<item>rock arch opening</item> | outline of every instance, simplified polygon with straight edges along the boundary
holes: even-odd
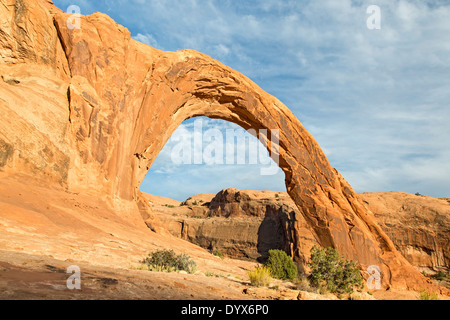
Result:
[[[216,193],[223,189],[234,188],[244,190],[253,190],[286,191],[283,172],[269,155],[265,147],[258,138],[233,123],[217,119],[211,119],[204,117],[195,117],[183,122],[173,134],[158,155],[140,186],[140,190],[155,195],[171,198],[182,201],[193,195],[203,193]]]
[[[264,262],[270,249],[281,249],[292,255],[293,211],[294,204],[285,191],[284,173],[270,156],[264,144],[258,140],[256,132],[248,132],[236,125],[226,121],[201,117],[196,117],[182,123],[163,148],[147,174],[140,188],[140,197],[148,202],[159,220],[172,235],[182,238],[207,249],[234,258]]]

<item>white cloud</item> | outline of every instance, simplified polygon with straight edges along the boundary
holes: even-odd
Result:
[[[214,45],[214,50],[219,58],[223,58],[230,54],[230,49],[226,46],[222,44],[220,44],[215,46]]]
[[[158,42],[155,39],[151,34],[143,34],[139,33],[131,38],[133,38],[135,40],[143,43],[158,49],[163,50],[163,48],[159,46]]]
[[[258,164],[249,164],[248,144],[239,143],[239,139],[235,141],[228,140],[226,134],[227,130],[235,131],[240,130],[245,134],[245,130],[234,124],[224,121],[205,118],[196,118],[183,123],[174,133],[158,156],[142,185],[141,189],[154,194],[168,196],[169,192],[176,199],[183,200],[194,194],[209,192],[214,193],[229,187],[241,189],[247,189],[285,191],[284,180],[284,175],[281,170],[275,175],[266,176],[262,175],[262,168],[267,168],[273,162],[264,148],[256,138],[246,133],[249,139],[256,142],[264,152],[258,159]],[[179,144],[182,138],[187,139],[191,142],[191,153],[194,154],[194,121],[200,119],[202,123],[202,135],[213,128],[221,133],[223,141],[223,165],[207,165],[205,157],[201,165],[174,163],[171,157],[175,146]],[[235,146],[233,163],[227,164],[226,146]],[[208,147],[214,144],[210,141],[203,140],[202,151],[206,151]],[[237,155],[246,155],[244,164],[238,164]],[[191,160],[195,160],[192,155]]]

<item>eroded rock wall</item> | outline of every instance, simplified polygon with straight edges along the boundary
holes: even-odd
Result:
[[[230,257],[244,259],[264,261],[270,249],[281,249],[292,255],[300,268],[306,270],[311,248],[318,243],[305,220],[301,219],[295,221],[297,207],[286,192],[282,192],[224,189],[215,195],[211,195],[200,204],[195,195],[187,202],[188,206],[180,206],[180,202],[170,206],[153,203],[153,209],[164,226],[172,234],[208,249],[213,252],[217,250]],[[366,193],[360,195],[364,201],[375,214],[377,221],[392,239],[396,247],[414,267],[420,271],[441,271],[448,272],[450,268],[449,250],[450,246],[450,204],[448,200],[396,192]],[[296,231],[299,235],[299,250],[301,255],[296,257],[292,251],[293,236]]]
[[[46,7],[38,1],[22,1],[2,0],[0,4],[1,23],[0,28],[0,170],[15,172],[24,172],[48,180],[66,185],[70,168],[70,150],[67,143],[67,135],[69,114],[67,90],[70,79],[69,67],[55,28],[52,22],[52,16]]]
[[[361,196],[375,215],[378,222],[395,244],[399,250],[411,264],[420,270],[424,270],[431,269],[435,271],[443,271],[448,272],[450,268],[450,201],[426,196],[418,196],[410,194],[398,192],[388,192],[386,193],[367,193],[361,194]]]

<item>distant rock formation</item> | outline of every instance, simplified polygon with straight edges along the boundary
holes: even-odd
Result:
[[[215,195],[211,194],[191,197],[186,207],[163,197],[153,204],[153,208],[164,225],[171,234],[194,243],[212,251],[218,251],[230,257],[264,261],[270,249],[281,249],[293,255],[292,241],[295,229],[300,230],[301,240],[299,245],[301,254],[296,263],[303,269],[307,269],[305,264],[309,259],[311,247],[318,244],[306,221],[301,219],[294,224],[297,208],[295,204],[286,192],[225,189]],[[450,271],[450,204],[448,200],[396,192],[385,193],[364,193],[359,195],[374,213],[378,222],[392,239],[397,248],[411,264],[421,271]]]
[[[416,271],[398,251],[363,202],[341,175],[331,166],[318,144],[289,109],[242,74],[201,53],[191,50],[164,52],[133,40],[125,27],[119,25],[106,15],[99,13],[80,17],[79,26],[66,23],[73,18],[73,13],[64,13],[47,0],[2,0],[0,7],[2,20],[0,36],[0,111],[0,160],[1,170],[31,175],[52,183],[59,183],[72,192],[88,193],[107,199],[113,207],[120,205],[122,200],[136,202],[140,184],[159,153],[174,131],[184,120],[198,116],[218,118],[235,123],[246,129],[269,130],[267,134],[260,132],[259,136],[271,150],[270,132],[279,131],[279,158],[279,166],[284,171],[287,190],[298,209],[294,222],[305,219],[320,244],[337,248],[347,257],[358,260],[363,270],[370,265],[378,265],[384,275],[383,286],[416,289],[428,286],[426,278]],[[300,257],[301,230],[294,228],[291,245],[295,257]]]
[[[399,250],[411,264],[421,270],[431,269],[435,271],[444,271],[448,272],[450,269],[450,201],[447,199],[443,199],[424,196],[418,196],[406,193],[396,192],[388,192],[384,193],[366,193],[360,194],[363,199],[374,214],[378,222],[393,241]]]

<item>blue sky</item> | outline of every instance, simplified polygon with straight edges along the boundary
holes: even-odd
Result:
[[[187,48],[198,50],[215,58],[248,76],[265,90],[278,98],[291,109],[324,150],[332,166],[339,170],[357,192],[400,191],[442,197],[450,195],[450,1],[363,0],[326,0],[322,1],[276,0],[255,1],[251,0],[145,0],[117,1],[55,0],[55,4],[64,11],[70,4],[79,5],[82,15],[97,11],[104,12],[129,29],[134,39],[163,50],[172,51]],[[257,165],[173,165],[170,160],[170,140],[152,167],[140,189],[151,193],[183,200],[193,194],[215,192],[228,187],[265,190],[284,190],[284,175],[261,176]],[[369,16],[366,11],[371,4],[381,8],[381,30],[368,30],[366,22]],[[218,120],[211,121],[205,120],[205,124],[224,130],[235,126]],[[180,131],[192,130],[191,120],[180,127]]]

